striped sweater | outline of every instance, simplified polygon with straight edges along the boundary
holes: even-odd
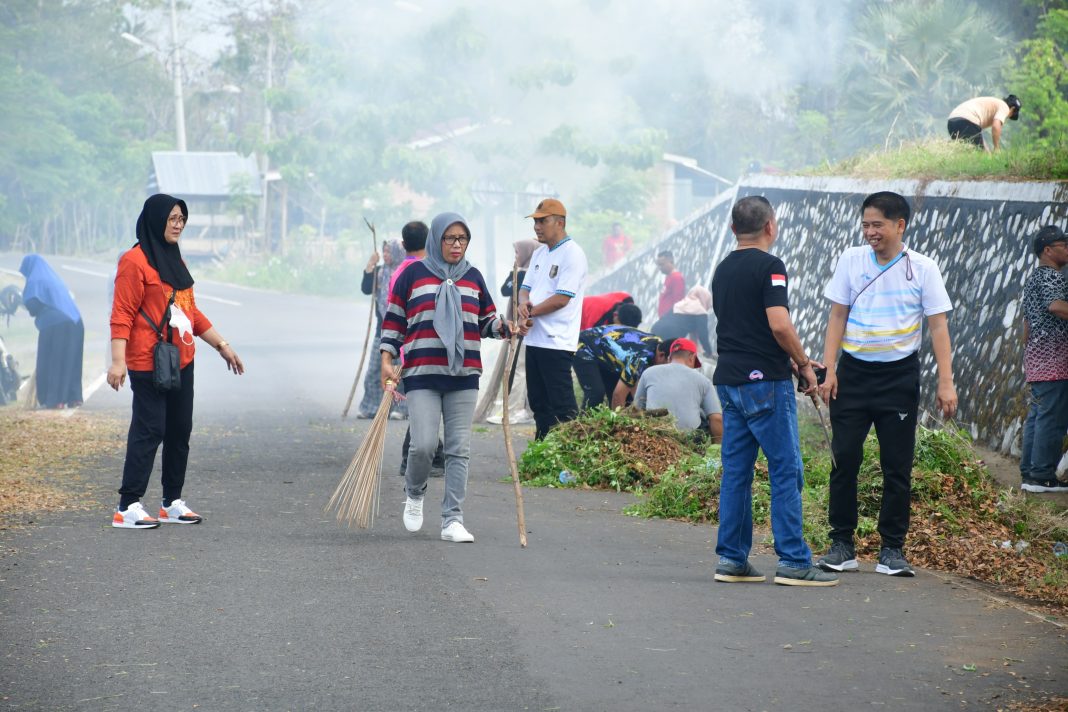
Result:
[[[503,338],[502,323],[480,272],[472,267],[456,284],[461,294],[464,325],[465,359],[459,375],[449,375],[447,352],[433,325],[435,297],[442,280],[431,273],[422,262],[415,262],[405,269],[393,286],[383,323],[380,349],[397,357],[403,346],[404,360],[401,374],[405,391],[428,389],[443,391],[477,389],[482,367],[480,355],[481,338]]]

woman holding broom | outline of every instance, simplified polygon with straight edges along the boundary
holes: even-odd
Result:
[[[472,421],[481,371],[480,338],[509,338],[511,330],[507,322],[498,315],[482,274],[464,258],[472,236],[465,219],[455,213],[442,213],[432,221],[424,259],[409,266],[396,281],[390,295],[381,338],[381,368],[383,389],[395,390],[394,360],[403,346],[405,357],[400,375],[408,401],[411,440],[405,475],[406,501],[402,519],[408,531],[417,532],[423,524],[423,502],[432,459],[437,445],[439,424],[444,421],[445,484],[441,516],[441,538],[446,541],[474,542],[472,534],[464,527],[462,508],[466,493]]]

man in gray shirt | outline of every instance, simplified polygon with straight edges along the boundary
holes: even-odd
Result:
[[[634,403],[640,409],[666,409],[675,417],[678,430],[695,430],[702,427],[706,418],[708,431],[714,441],[718,442],[722,435],[722,421],[721,408],[713,384],[699,371],[700,363],[697,354],[697,347],[691,339],[679,338],[670,345],[670,363],[648,367],[643,373],[638,383]]]

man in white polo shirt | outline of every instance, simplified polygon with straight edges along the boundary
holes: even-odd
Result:
[[[938,370],[937,406],[945,418],[954,416],[957,406],[947,314],[953,308],[936,262],[909,249],[901,242],[911,213],[907,200],[897,193],[881,192],[867,196],[862,205],[862,229],[867,245],[848,248],[839,258],[824,295],[832,302],[825,342],[824,360],[828,372],[819,392],[829,407],[833,435],[832,450],[836,464],[830,472],[829,516],[831,547],[816,563],[826,571],[857,570],[853,537],[858,522],[857,481],[866,436],[873,424],[880,444],[880,461],[883,473],[883,492],[878,527],[882,542],[876,572],[896,576],[914,576],[903,552],[910,516],[910,492],[920,388],[919,356],[923,320],[926,316]]]
[[[543,245],[534,252],[518,296],[520,321],[530,319],[533,323],[525,337],[527,390],[536,425],[536,439],[542,439],[552,426],[574,418],[577,410],[571,374],[572,358],[578,346],[582,302],[587,274],[587,261],[583,251],[566,233],[566,210],[559,200],[544,199],[529,217],[533,218],[536,238]]]

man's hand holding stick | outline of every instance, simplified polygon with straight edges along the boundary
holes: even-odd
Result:
[[[832,466],[837,467],[833,451],[831,434],[820,405],[820,393],[829,392],[829,387],[825,392],[826,381],[833,377],[833,372],[818,362],[810,361],[805,371],[811,370],[814,380],[809,380],[802,372],[798,372],[798,391],[808,395],[817,413],[830,455]]]

